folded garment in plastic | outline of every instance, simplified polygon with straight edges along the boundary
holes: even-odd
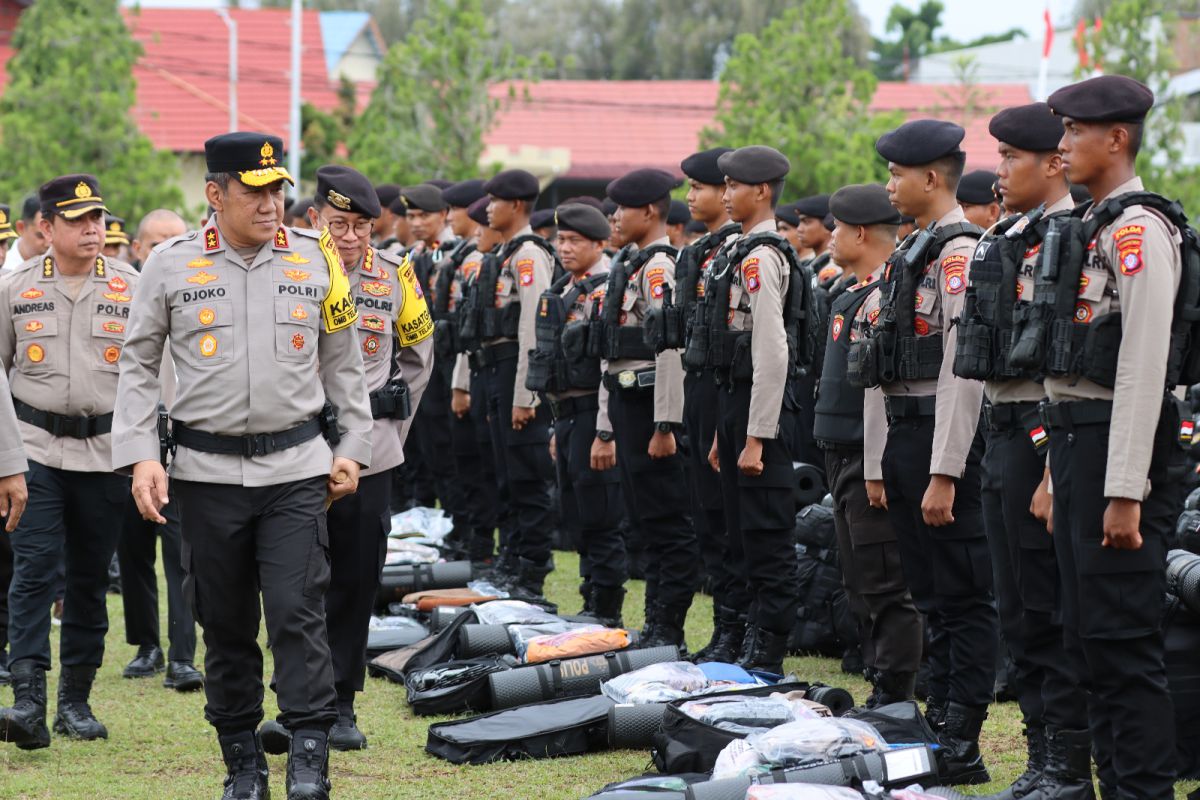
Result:
[[[693,784],[708,780],[708,776],[700,773],[686,775],[670,776],[650,774],[609,784],[590,796],[587,800],[683,800],[687,787]]]
[[[846,787],[805,784],[779,784],[775,785],[755,785],[750,787],[745,796],[745,800],[860,800],[864,797],[862,793]]]
[[[665,703],[673,700],[688,697],[709,687],[712,682],[701,666],[689,662],[674,661],[650,665],[616,677],[603,683],[600,692],[621,704]]]
[[[524,663],[532,664],[622,650],[630,646],[631,636],[625,629],[611,628],[598,625],[581,625],[577,623],[566,623],[574,627],[561,632],[529,635],[524,629],[531,626],[512,626],[509,631],[518,655]]]
[[[476,658],[450,661],[424,668],[408,671],[404,678],[408,701],[414,713],[420,716],[459,713],[466,711],[481,712],[490,710],[490,699],[487,680],[488,675],[510,669],[517,664],[514,656],[484,656]]]
[[[414,619],[403,617],[390,617],[386,619],[395,624],[369,628],[366,651],[369,659],[387,652],[419,642],[429,635],[428,627]]]
[[[444,607],[467,607],[497,599],[495,595],[483,595],[471,589],[465,588],[456,589],[424,590],[405,595],[401,601],[405,604],[414,606],[421,612],[431,613],[435,608]]]
[[[839,719],[810,717],[782,723],[761,732],[750,734],[744,742],[733,742],[719,755],[713,771],[714,779],[729,777],[759,766],[769,769],[781,769],[829,762],[886,750],[889,745],[871,725],[858,719],[844,718]]]
[[[438,562],[441,557],[440,552],[437,548],[402,539],[388,539],[384,565],[413,564],[430,564]]]
[[[434,724],[429,727],[426,748],[428,753],[456,764],[485,764],[503,760],[536,759],[579,754],[607,749],[607,717],[612,701],[602,695],[557,700],[504,710],[466,719]]]
[[[492,625],[527,624],[551,623],[562,621],[559,617],[546,611],[543,607],[525,601],[505,599],[481,604],[473,609],[477,615],[479,624]]]

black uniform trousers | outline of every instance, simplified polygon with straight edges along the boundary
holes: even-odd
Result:
[[[67,471],[32,462],[26,475],[29,497],[25,513],[11,537],[13,556],[13,577],[9,591],[10,663],[30,659],[45,670],[51,667],[50,632],[51,609],[57,590],[59,563],[65,563],[64,607],[60,640],[60,661],[63,666],[100,667],[108,625],[106,598],[109,583],[108,568],[114,554],[124,508],[130,492],[130,479],[112,473]]]
[[[736,577],[726,560],[727,540],[728,533],[720,476],[709,466],[708,455],[717,429],[717,388],[712,370],[690,371],[684,377],[684,425],[688,438],[689,475],[692,493],[692,503],[701,561],[710,584],[715,604],[724,605],[730,584]]]
[[[597,394],[562,400],[555,406],[557,416],[554,425],[556,449],[556,468],[559,490],[560,512],[565,525],[579,534],[580,571],[593,585],[614,588],[623,586],[628,577],[625,545],[620,526],[622,507],[619,472],[617,468],[600,471],[592,470],[590,461],[591,449],[596,433],[596,417],[599,407]]]
[[[746,615],[750,624],[775,633],[788,633],[794,627],[799,600],[794,532],[796,510],[793,459],[796,412],[785,392],[776,438],[762,440],[763,473],[758,476],[746,476],[738,469],[737,462],[746,442],[751,390],[750,381],[736,383],[730,391],[729,385],[718,386],[718,452],[728,534],[727,563],[735,578],[729,583],[728,607]]]
[[[429,381],[417,407],[411,431],[411,438],[415,439],[420,460],[427,466],[439,504],[456,524],[466,524],[465,508],[467,492],[457,479],[450,419],[450,371],[451,367],[436,356]]]
[[[327,730],[336,719],[334,681],[323,599],[330,582],[329,540],[325,510],[326,478],[322,476],[261,487],[253,487],[174,480],[175,501],[180,505],[186,575],[185,586],[206,645],[206,717],[220,735],[254,730],[263,718],[263,657],[257,641],[261,602],[274,661],[274,679],[282,724],[290,730],[307,729]]]
[[[550,414],[544,402],[536,408],[535,416],[520,431],[514,430],[511,423],[516,374],[517,358],[515,354],[480,368],[483,398],[491,439],[501,507],[508,510],[509,541],[506,546],[518,557],[540,564],[547,562],[551,555],[551,497],[547,484],[553,478],[554,470],[549,456]]]
[[[1030,514],[1030,502],[1043,474],[1045,459],[1035,450],[1022,417],[1037,415],[1037,403],[1013,403],[987,409],[986,451],[983,460],[983,513],[991,554],[1001,628],[1019,678],[1018,699],[1026,726],[1049,725],[1074,731],[1087,726],[1086,696],[1075,681],[1064,656],[1061,614],[1059,610],[1060,583],[1053,541],[1044,524]]]
[[[962,476],[956,480],[952,511],[955,522],[941,527],[927,526],[920,507],[929,483],[935,420],[931,413],[896,417],[889,397],[889,431],[882,463],[889,515],[899,543],[903,569],[916,607],[926,616],[930,698],[936,700],[948,700],[979,709],[987,706],[993,698],[999,624],[992,597],[993,578],[981,507],[981,478],[982,436],[976,432]]]
[[[498,514],[498,492],[495,474],[494,457],[491,446],[490,431],[487,426],[485,404],[478,377],[472,375],[469,392],[472,398],[471,410],[461,419],[449,411],[453,451],[457,480],[464,490],[464,513],[473,537],[494,543]]]
[[[11,542],[8,534],[0,534],[0,668],[8,665],[7,649],[9,638],[9,625],[8,596],[13,574],[13,555]]]
[[[170,502],[161,510],[167,524],[159,525],[142,518],[131,496],[126,503],[123,526],[117,546],[117,556],[120,569],[127,644],[138,646],[160,646],[160,620],[156,568],[158,539],[162,541],[163,568],[167,590],[168,620],[168,661],[193,662],[196,644],[195,626],[190,607],[184,598],[183,587],[182,543],[177,503]]]
[[[825,467],[833,503],[834,521],[844,585],[849,606],[859,631],[864,663],[869,669],[897,673],[915,673],[919,669],[923,643],[923,624],[908,588],[903,569],[897,538],[887,511],[870,505],[865,486],[863,446],[845,444],[828,444],[825,451]]]
[[[1074,677],[1088,694],[1093,750],[1100,780],[1121,798],[1172,798],[1176,769],[1173,708],[1167,685],[1162,624],[1166,591],[1165,564],[1167,541],[1182,506],[1186,452],[1179,440],[1181,415],[1176,400],[1167,397],[1155,438],[1154,453],[1148,477],[1152,491],[1141,504],[1140,532],[1144,543],[1137,551],[1103,547],[1103,518],[1108,502],[1104,496],[1110,421],[1081,422],[1083,409],[1099,401],[1054,404],[1071,418],[1051,427],[1050,460],[1054,494],[1054,540],[1062,581],[1063,628],[1068,661]]]
[[[636,516],[637,527],[643,536],[647,553],[646,606],[648,613],[656,606],[672,612],[685,613],[690,606],[697,586],[699,572],[689,493],[684,475],[683,458],[678,449],[674,455],[659,459],[649,458],[648,447],[655,430],[653,387],[636,389],[613,389],[609,395],[609,416],[613,427],[622,489],[628,493],[626,498]]]
[[[325,618],[333,667],[334,683],[339,706],[351,706],[355,693],[363,691],[370,617],[374,607],[386,553],[387,539],[391,527],[390,510],[391,470],[360,478],[357,492],[333,502],[327,513],[331,579],[325,597]]]

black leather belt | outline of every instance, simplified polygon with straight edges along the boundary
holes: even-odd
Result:
[[[323,432],[320,417],[315,417],[300,425],[284,431],[272,433],[250,434],[239,436],[214,434],[190,428],[177,421],[173,421],[173,435],[176,445],[206,453],[239,455],[247,458],[266,455],[294,447],[317,437]]]
[[[485,345],[468,356],[471,369],[476,370],[493,365],[501,361],[517,357],[519,353],[519,343],[514,340],[493,345]]]
[[[888,419],[903,419],[933,416],[936,410],[936,396],[885,396],[885,406]]]
[[[1109,423],[1112,417],[1112,402],[1105,400],[1079,400],[1055,402],[1043,401],[1039,406],[1039,414],[1042,424],[1048,428],[1064,428],[1069,429],[1075,426],[1092,424]]]
[[[1039,406],[1038,402],[1014,402],[997,404],[985,403],[983,410],[984,423],[988,430],[997,431],[1007,430],[1013,428],[1024,428],[1031,414],[1037,414]]]
[[[622,391],[637,391],[653,388],[656,382],[656,373],[654,368],[650,368],[638,371],[632,370],[623,370],[617,373],[606,373],[603,377],[604,386],[611,392]]]
[[[598,393],[591,394],[549,401],[552,414],[555,419],[562,419],[580,413],[599,410]]]
[[[71,416],[44,411],[33,407],[14,397],[13,401],[16,414],[18,419],[48,432],[54,436],[81,439],[86,439],[111,432],[113,416],[112,412],[97,416]]]

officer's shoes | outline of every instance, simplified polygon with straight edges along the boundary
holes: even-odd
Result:
[[[123,677],[128,679],[152,677],[164,669],[164,655],[162,649],[157,645],[141,645],[138,649],[134,658],[127,664],[122,673]]]
[[[293,732],[288,758],[286,779],[287,793],[287,800],[328,800],[331,784],[328,778],[328,745],[327,736],[323,731],[302,729]]]
[[[719,643],[722,631],[724,619],[722,615],[722,609],[718,604],[714,603],[713,608],[713,629],[709,642],[699,650],[694,652],[691,657],[692,663],[704,663],[710,660],[708,655],[715,650]]]
[[[640,643],[640,648],[646,648],[672,645],[678,647],[681,658],[686,658],[687,650],[684,635],[684,625],[688,608],[662,606],[658,605],[653,612],[653,620],[649,634],[644,633]]]
[[[881,706],[913,699],[916,674],[911,672],[878,671],[872,677],[874,690],[864,705],[868,708],[877,708]]]
[[[941,747],[938,753],[938,772],[940,782],[947,785],[980,784],[990,782],[990,777],[979,750],[978,741],[983,722],[987,717],[986,708],[974,708],[948,701],[941,732],[937,735]]]
[[[189,662],[183,661],[171,661],[167,666],[163,684],[164,688],[173,689],[182,693],[198,690],[204,687],[204,675]]]
[[[941,786],[928,789],[929,794],[949,800],[966,800],[970,797],[974,800],[1047,800],[1043,795],[1039,794],[1039,787],[1045,779],[1044,771],[1046,767],[1046,741],[1044,729],[1039,727],[1028,727],[1025,732],[1028,748],[1028,761],[1026,771],[1015,780],[1013,784],[998,793],[988,795],[968,796],[948,786]],[[1088,774],[1088,787],[1090,796],[1090,774]]]
[[[270,800],[269,771],[265,756],[252,730],[236,734],[218,736],[224,762],[227,768],[222,800]]]
[[[626,590],[620,586],[608,586],[594,585],[591,590],[593,610],[594,616],[604,625],[619,628],[624,627],[623,618],[623,606]]]
[[[1025,796],[1026,800],[1095,800],[1091,771],[1091,736],[1089,730],[1068,730],[1046,727],[1046,753],[1045,770],[1033,791]],[[1104,796],[1106,786],[1101,784],[1101,795]]]
[[[366,749],[368,746],[367,737],[357,728],[356,719],[352,716],[339,715],[337,720],[330,729],[328,736],[328,745],[331,750],[342,751],[350,751]]]
[[[46,724],[46,671],[28,660],[13,662],[11,668],[14,703],[12,707],[0,709],[0,740],[16,744],[19,749],[29,750],[44,748],[50,746],[50,733]]]
[[[88,701],[96,669],[92,667],[64,666],[61,671],[57,700],[57,710],[53,728],[55,732],[76,739],[85,741],[108,738],[107,728],[94,716]]]
[[[703,658],[697,658],[696,663],[714,662],[734,664],[740,657],[746,636],[747,628],[745,618],[728,609],[723,609],[720,633],[714,648],[705,654]]]
[[[766,672],[780,675],[783,674],[783,660],[787,653],[788,633],[777,633],[756,626],[748,630],[747,640],[743,645],[743,653],[737,664],[745,669]]]
[[[276,720],[265,720],[258,730],[258,737],[263,750],[269,754],[278,755],[287,753],[291,740],[291,733],[280,723]]]

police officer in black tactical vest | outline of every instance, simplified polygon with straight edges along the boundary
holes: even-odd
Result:
[[[957,346],[955,372],[962,377],[985,380],[986,451],[983,460],[983,509],[996,583],[997,605],[1006,644],[1017,669],[1018,699],[1022,712],[1028,751],[1027,769],[1000,797],[1091,798],[1092,790],[1088,761],[1090,748],[1085,693],[1073,678],[1065,656],[1059,605],[1059,576],[1053,541],[1030,506],[1049,506],[1047,455],[1049,438],[1039,420],[1038,405],[1044,396],[1040,371],[1015,369],[1009,362],[1015,332],[1028,316],[1034,294],[1036,267],[1050,222],[1074,207],[1058,149],[1063,125],[1044,102],[1005,109],[992,118],[988,130],[999,141],[999,184],[1005,208],[1014,213],[990,229],[974,251]]]
[[[881,390],[856,388],[847,381],[847,364],[851,343],[862,338],[879,306],[879,293],[884,264],[893,251],[899,216],[882,186],[872,184],[845,186],[832,195],[829,203],[835,224],[829,251],[853,283],[833,301],[826,337],[815,411],[814,435],[825,456],[824,465],[832,498],[840,561],[848,601],[859,630],[867,676],[875,688],[866,705],[870,707],[912,699],[921,655],[924,628],[905,581],[896,535],[886,510],[870,505],[864,479],[883,479],[880,471],[865,472],[864,438],[885,439],[886,430],[864,431],[864,402],[882,404]]]

